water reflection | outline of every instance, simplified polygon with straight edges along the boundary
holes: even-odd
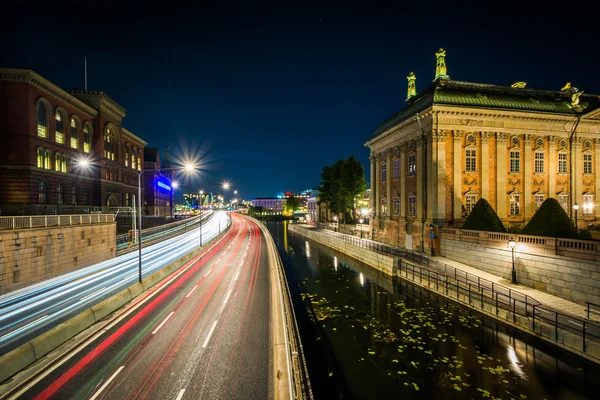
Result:
[[[314,351],[313,356],[307,357],[316,398],[385,398],[394,397],[422,399],[438,398],[555,399],[588,399],[600,389],[598,368],[578,358],[539,343],[534,344],[531,339],[459,306],[408,282],[397,281],[329,248],[293,233],[286,239],[281,229],[268,225],[278,246],[285,245],[282,256],[290,284],[300,293],[294,300],[296,310],[302,309],[308,323],[299,322],[305,348]],[[303,256],[303,250],[310,247],[311,259]]]

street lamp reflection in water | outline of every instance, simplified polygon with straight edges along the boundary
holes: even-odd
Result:
[[[360,278],[359,276],[360,280],[361,286],[364,287],[364,277],[362,271],[360,274]]]
[[[337,271],[338,265],[338,263],[337,256],[334,256],[334,267],[335,271]]]

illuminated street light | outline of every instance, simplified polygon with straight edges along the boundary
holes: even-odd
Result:
[[[175,182],[172,182],[171,186],[173,187],[171,188],[177,189],[179,187],[179,183],[177,181],[173,181]]]
[[[575,212],[574,211],[575,219],[575,227],[578,232],[578,227],[577,218],[578,210],[580,206],[576,203],[575,203],[573,207]]]
[[[512,236],[508,241],[508,245],[511,249],[512,253],[512,282],[513,284],[517,284],[517,279],[515,267],[514,255],[514,251],[516,246],[516,242]]]

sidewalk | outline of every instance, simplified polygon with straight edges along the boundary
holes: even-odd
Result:
[[[433,260],[450,266],[490,281],[504,286],[529,296],[546,306],[560,312],[566,313],[583,318],[587,318],[587,311],[585,306],[527,286],[516,284],[512,284],[510,280],[497,276],[468,265],[440,256],[428,256]],[[596,313],[590,313],[590,320],[596,321],[600,322],[600,316]]]

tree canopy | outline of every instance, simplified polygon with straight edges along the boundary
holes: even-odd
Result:
[[[555,198],[547,198],[542,204],[529,222],[521,232],[523,234],[540,236],[566,238],[576,238],[578,235],[573,223],[565,211]]]
[[[504,226],[494,210],[487,200],[480,198],[471,211],[466,219],[462,228],[466,230],[474,230],[496,232],[507,232]]]
[[[320,200],[325,202],[330,210],[335,213],[343,213],[350,211],[354,208],[354,199],[363,193],[366,187],[366,184],[363,165],[354,156],[350,156],[345,160],[341,159],[337,161],[331,166],[325,166],[321,174],[321,183],[319,187],[319,194]]]
[[[296,196],[291,195],[286,199],[286,203],[285,207],[286,211],[289,215],[291,215],[299,208],[300,204],[299,200]]]

